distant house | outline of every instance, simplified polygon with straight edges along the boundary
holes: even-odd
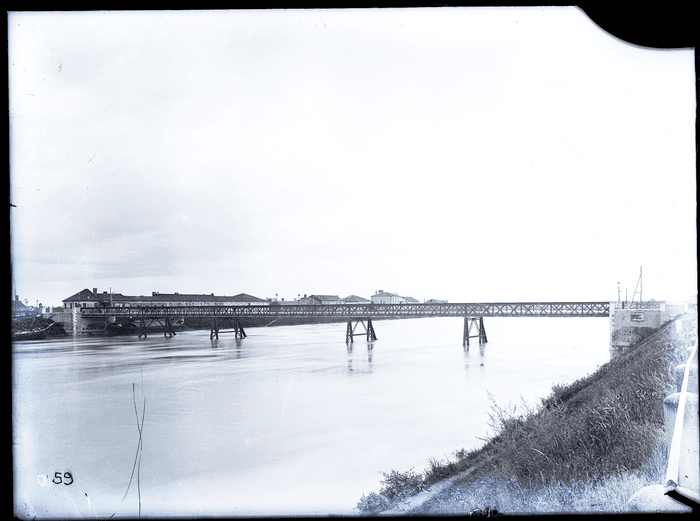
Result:
[[[63,300],[64,308],[84,308],[107,307],[126,307],[133,302],[136,297],[127,297],[119,293],[114,293],[105,291],[98,293],[97,288],[93,288],[93,290],[85,289]]]
[[[306,296],[306,294],[303,298],[299,299],[298,304],[321,305],[325,305],[342,304],[342,299],[337,295],[314,295]]]
[[[447,303],[447,300],[429,299],[426,301],[424,302],[428,303]]]
[[[392,293],[386,292],[382,290],[378,290],[375,294],[371,296],[371,302],[379,304],[394,304],[415,303],[419,303],[418,299],[408,296],[402,296]]]
[[[63,300],[64,308],[122,307],[154,306],[161,307],[200,306],[215,306],[219,305],[232,306],[268,305],[268,302],[263,299],[243,293],[233,296],[220,296],[200,294],[189,294],[152,292],[151,296],[126,296],[119,293],[113,293],[105,291],[99,294],[96,287],[92,291],[85,289],[68,298]]]
[[[375,294],[371,296],[371,302],[377,304],[398,304],[403,302],[403,298],[398,295],[380,290],[378,290]]]
[[[356,295],[350,295],[350,296],[343,298],[342,301],[345,304],[367,304],[371,303],[371,300],[360,297]]]

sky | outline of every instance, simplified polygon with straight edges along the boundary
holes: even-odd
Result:
[[[531,301],[610,301],[633,296],[642,269],[643,300],[684,300],[697,294],[695,139],[696,100],[694,50],[639,47],[607,34],[577,7],[481,8],[123,12],[16,12],[8,14],[11,241],[13,297],[53,306],[85,288],[131,295],[178,292],[294,299],[305,294],[357,295],[368,298],[379,289],[416,298],[468,302]]]

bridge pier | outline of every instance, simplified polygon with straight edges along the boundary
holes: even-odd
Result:
[[[169,336],[171,337],[176,335],[176,334],[172,325],[169,318],[167,317],[165,318],[164,333],[164,337],[168,337]]]
[[[235,335],[235,338],[243,338],[247,337],[247,336],[239,320],[235,318],[235,322],[233,327],[233,331]],[[224,331],[220,331],[219,325],[217,322],[216,317],[212,317],[211,329],[210,334],[210,339],[219,338],[219,333]]]
[[[346,333],[346,343],[353,343],[353,337],[356,336],[365,335],[367,341],[373,341],[377,339],[375,332],[373,327],[371,318],[367,318],[367,323],[365,326],[364,320],[357,320],[354,326],[352,324],[352,320],[348,320],[347,324]],[[359,333],[355,333],[355,330],[359,324],[362,324],[364,331]]]
[[[242,338],[240,339],[247,337],[247,336],[245,332],[238,319],[237,319],[234,327],[235,337],[238,338]]]
[[[138,338],[141,339],[141,337],[147,338],[146,328],[145,321],[142,317],[139,322],[139,333]]]
[[[480,346],[483,343],[487,343],[487,339],[483,321],[483,317],[469,317],[465,316],[464,319],[463,342],[463,347],[469,347],[470,343],[469,338],[478,338]],[[475,336],[471,334],[473,326],[476,332]]]
[[[148,324],[146,324],[146,319],[141,318],[138,323],[139,339],[142,337],[147,339],[147,333],[149,328],[153,329],[155,328],[154,324],[157,324],[159,326],[163,326],[164,337],[171,337],[176,335],[173,325],[169,317],[164,317],[162,323],[160,318],[150,318]]]

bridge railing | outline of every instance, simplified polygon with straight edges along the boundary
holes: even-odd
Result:
[[[369,304],[307,305],[232,306],[184,306],[162,307],[149,306],[125,307],[81,308],[82,317],[129,317],[136,318],[159,317],[252,317],[257,316],[280,317],[286,316],[303,317],[371,318],[450,317],[608,317],[610,312],[610,302],[524,302],[520,303],[465,303]]]

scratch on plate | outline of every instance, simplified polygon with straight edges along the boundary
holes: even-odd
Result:
[[[36,512],[33,508],[31,504],[31,502],[28,496],[27,495],[26,491],[24,491],[25,501],[26,499],[26,505],[30,512],[30,514],[32,518],[36,518],[37,517],[37,513]]]

